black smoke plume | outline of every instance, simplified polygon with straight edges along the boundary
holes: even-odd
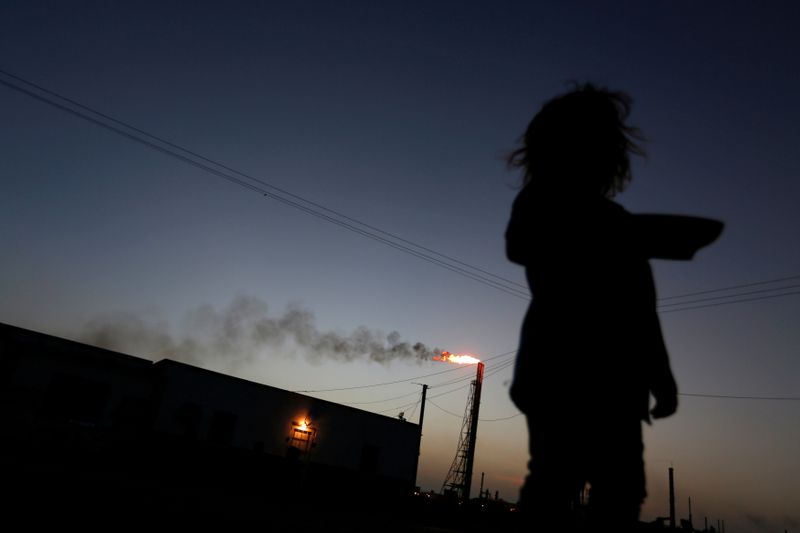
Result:
[[[209,303],[188,311],[184,317],[183,334],[177,337],[172,334],[167,323],[152,314],[123,312],[96,318],[88,323],[80,335],[80,341],[105,348],[155,360],[169,358],[203,366],[208,364],[232,367],[254,362],[258,358],[274,353],[301,352],[313,363],[328,359],[342,361],[366,360],[387,364],[395,360],[428,360],[441,352],[437,349],[431,350],[421,343],[404,342],[396,331],[387,334],[361,326],[348,335],[317,330],[313,313],[296,305],[291,306],[280,316],[270,316],[267,304],[254,296],[236,295],[224,309],[218,310]]]

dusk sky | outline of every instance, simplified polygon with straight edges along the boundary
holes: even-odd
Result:
[[[505,259],[503,235],[520,179],[502,161],[544,101],[568,89],[568,81],[589,81],[628,92],[634,99],[631,123],[643,129],[648,157],[634,161],[634,182],[618,199],[630,211],[691,214],[721,219],[727,225],[721,239],[688,262],[653,261],[664,331],[681,394],[678,414],[645,429],[648,493],[642,519],[668,515],[667,468],[674,465],[679,516],[686,519],[691,496],[695,526],[725,520],[726,531],[746,533],[800,531],[800,245],[800,33],[800,9],[796,2],[642,1],[617,2],[551,1],[50,2],[5,0],[0,3],[0,247],[0,322],[83,341],[114,328],[113,349],[152,359],[168,356],[280,388],[308,392],[321,398],[416,421],[421,382],[429,384],[419,481],[424,489],[440,489],[455,451],[473,368],[401,356],[379,363],[366,356],[337,357],[318,344],[279,333],[261,345],[248,340],[249,327],[260,321],[284,327],[292,316],[307,333],[351,338],[360,328],[381,341],[395,331],[402,341],[484,358],[486,369],[473,488],[485,471],[487,488],[513,502],[526,470],[528,432],[507,394],[519,328],[527,303],[523,270]],[[195,152],[193,156],[149,137],[156,150],[43,102],[37,96],[88,115],[76,102],[141,130],[113,124],[135,138],[145,132]],[[264,195],[271,185],[304,211]],[[218,170],[216,175],[163,152],[168,150]],[[452,271],[466,268],[477,281]]]

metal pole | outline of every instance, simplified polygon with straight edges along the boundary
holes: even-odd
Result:
[[[477,429],[479,414],[481,392],[484,369],[484,363],[480,362],[477,365],[477,372],[472,407],[470,432],[463,491],[463,499],[469,502],[470,495],[476,440]]]
[[[418,486],[417,480],[418,474],[419,460],[421,453],[421,447],[422,429],[424,417],[427,390],[429,386],[426,384],[422,384],[422,393],[418,429],[418,452],[415,459],[414,474],[414,487]]]
[[[426,396],[428,385],[426,384],[422,384],[423,389],[422,390],[422,394],[420,411],[419,422],[418,422],[420,430],[420,435],[421,437],[422,428],[424,417],[426,400]]]
[[[674,484],[674,471],[673,467],[669,467],[669,511],[670,529],[674,530],[676,527],[675,505]]]

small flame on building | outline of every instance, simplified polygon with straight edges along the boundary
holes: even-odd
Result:
[[[475,364],[480,362],[479,359],[469,355],[464,354],[458,355],[445,351],[441,353],[441,356],[434,356],[434,360],[439,361],[449,362],[459,364]]]

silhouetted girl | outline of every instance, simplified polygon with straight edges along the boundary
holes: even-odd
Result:
[[[586,85],[548,101],[530,122],[519,148],[510,155],[509,164],[524,170],[523,188],[515,200],[506,234],[507,258],[524,266],[533,299],[523,322],[511,396],[516,405],[527,415],[530,439],[529,475],[521,492],[521,505],[531,519],[542,524],[546,531],[564,531],[588,512],[589,522],[599,529],[618,531],[636,525],[645,490],[641,421],[673,415],[677,407],[677,391],[657,316],[655,292],[649,258],[690,259],[698,249],[714,241],[722,230],[722,223],[706,219],[660,215],[633,215],[610,199],[631,181],[629,154],[643,155],[637,130],[626,125],[631,103],[628,95]],[[580,504],[586,483],[591,485],[588,508]],[[650,411],[650,395],[656,402]]]

